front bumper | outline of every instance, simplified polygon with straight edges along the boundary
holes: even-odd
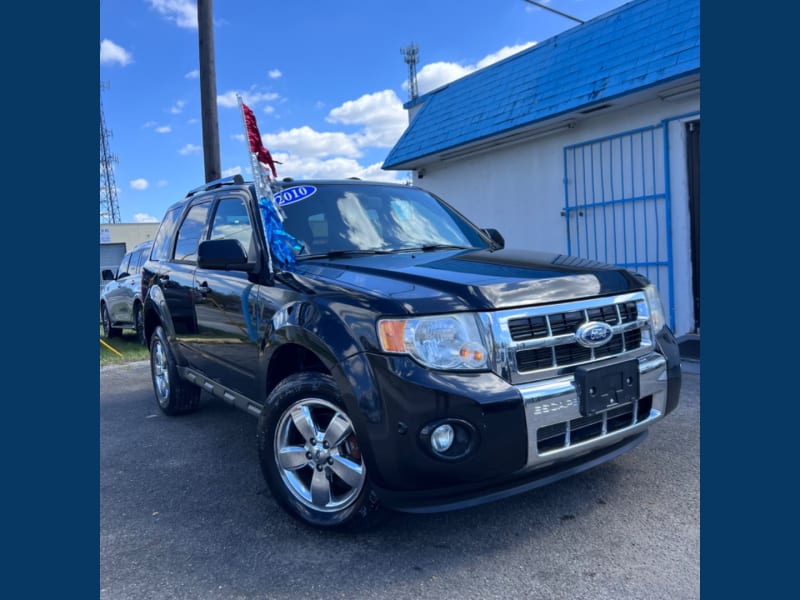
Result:
[[[371,383],[371,390],[361,390],[369,400],[370,411],[365,412],[357,388],[351,400],[359,403],[366,420],[357,427],[367,461],[368,473],[382,503],[393,510],[409,512],[435,512],[476,505],[530,490],[593,467],[632,449],[646,438],[648,427],[675,408],[680,384],[680,370],[670,353],[651,352],[639,358],[640,400],[594,417],[583,417],[579,409],[573,374],[531,383],[512,385],[493,373],[446,373],[427,370],[408,358],[367,353],[354,358],[363,381]],[[420,434],[430,423],[449,418],[463,420],[473,425],[478,440],[470,454],[453,462],[434,457]],[[356,365],[344,364],[345,372]]]

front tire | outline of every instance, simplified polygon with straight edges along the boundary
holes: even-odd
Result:
[[[162,327],[158,325],[153,334],[150,346],[150,359],[151,373],[157,404],[162,411],[169,415],[178,415],[194,411],[198,408],[201,393],[201,389],[197,386],[180,378],[177,369],[176,363],[165,333]]]
[[[106,339],[110,339],[121,336],[121,329],[119,328],[112,327],[112,323],[109,312],[107,307],[104,303],[101,310],[102,323],[103,329],[103,334]]]
[[[306,524],[326,529],[361,530],[375,525],[387,516],[387,510],[381,507],[369,482],[365,461],[356,437],[354,425],[343,406],[340,394],[331,376],[319,373],[299,373],[290,376],[277,385],[269,396],[259,421],[258,448],[262,472],[276,501],[293,516]]]

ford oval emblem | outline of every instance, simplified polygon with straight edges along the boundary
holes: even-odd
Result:
[[[275,200],[279,206],[284,206],[307,198],[317,192],[317,187],[306,185],[304,186],[297,186],[286,189],[274,195]]]
[[[580,326],[575,333],[577,343],[588,348],[593,348],[601,346],[611,340],[613,333],[611,326],[603,322],[590,321]]]

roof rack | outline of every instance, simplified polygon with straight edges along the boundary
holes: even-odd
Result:
[[[235,174],[235,175],[214,180],[207,182],[203,185],[189,191],[185,197],[189,197],[200,192],[207,191],[218,188],[224,185],[237,185],[245,183],[243,176],[240,174]]]

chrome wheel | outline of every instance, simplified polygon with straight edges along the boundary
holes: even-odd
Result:
[[[282,415],[276,427],[274,441],[274,455],[280,476],[290,493],[305,506],[320,512],[335,512],[344,510],[356,501],[366,481],[366,468],[355,437],[352,423],[347,415],[336,405],[318,398],[306,398],[291,405]]]
[[[169,365],[166,350],[160,340],[156,338],[153,342],[152,351],[152,361],[151,359],[153,381],[154,381],[158,403],[165,409],[169,404],[170,393]]]

